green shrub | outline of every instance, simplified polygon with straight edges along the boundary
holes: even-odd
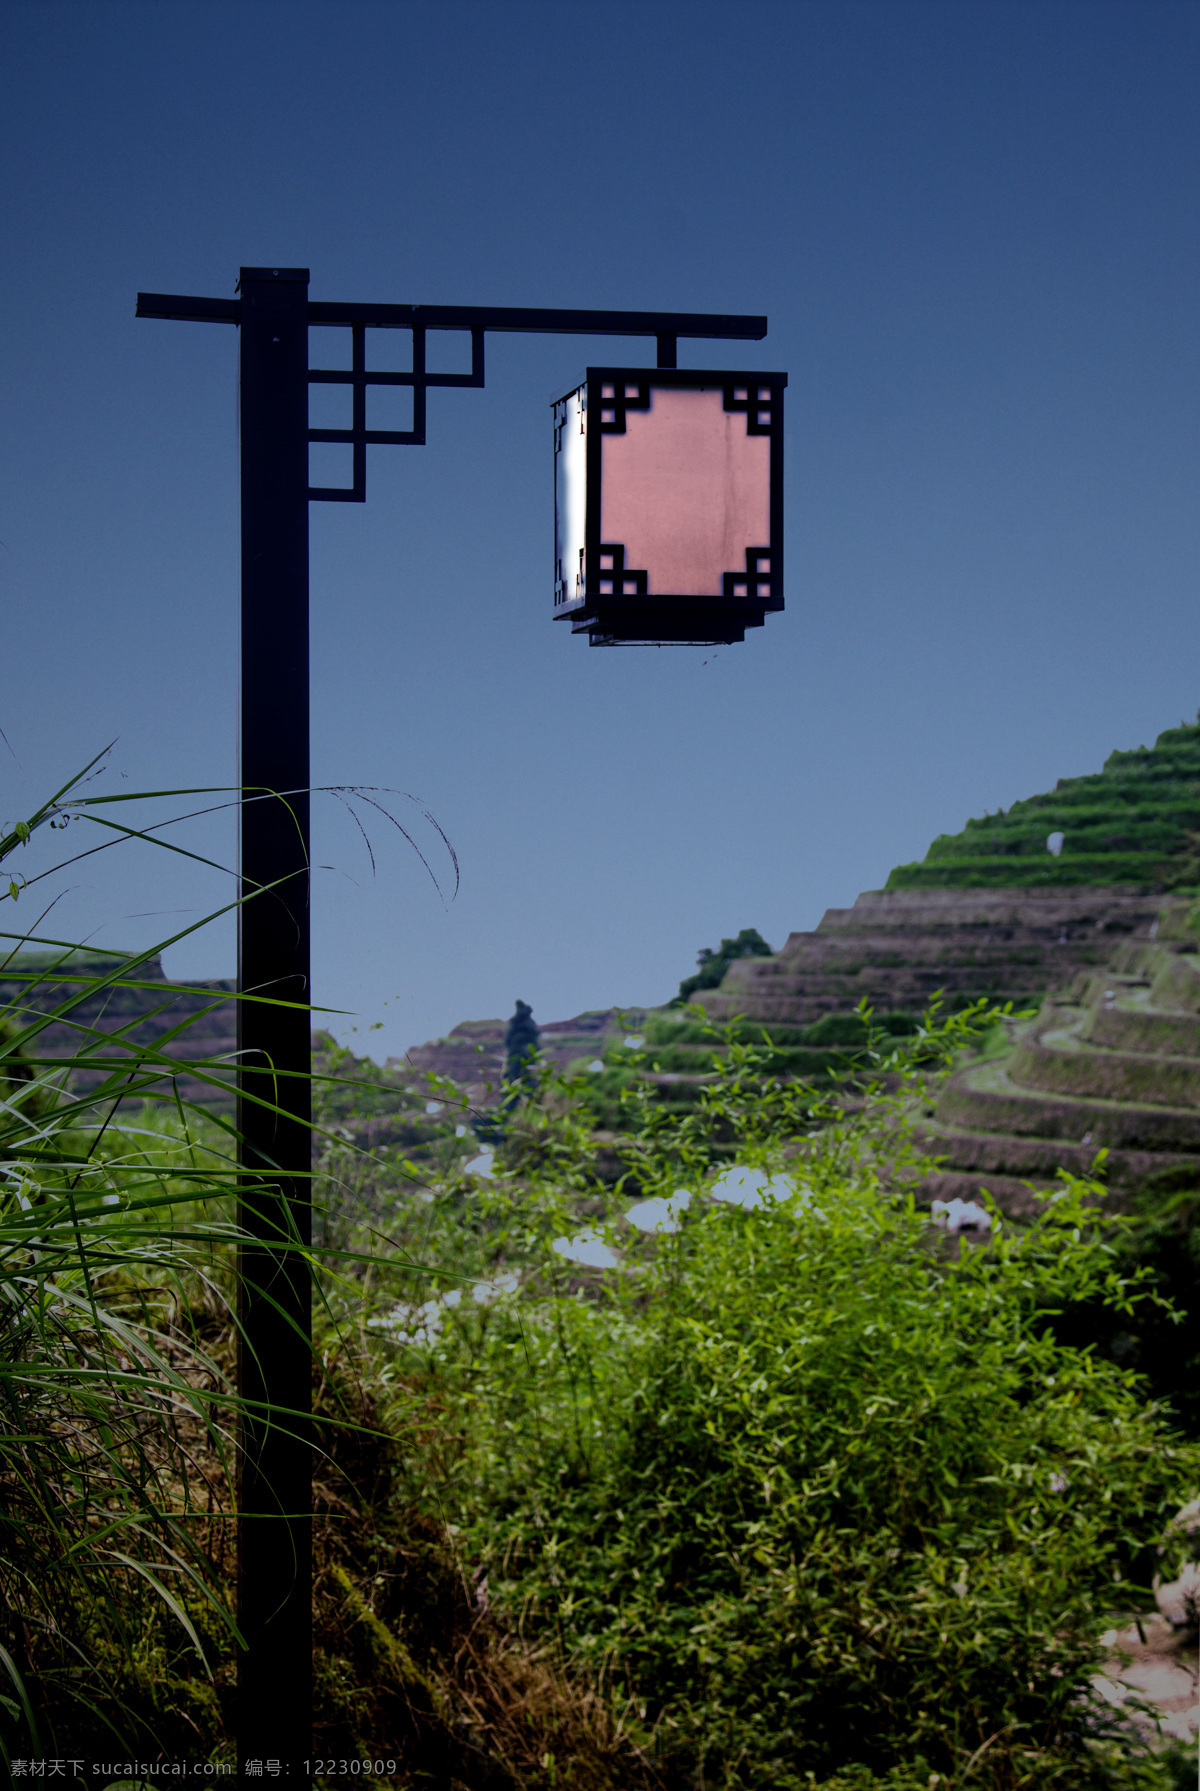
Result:
[[[1153,1175],[1132,1199],[1130,1213],[1115,1226],[1114,1245],[1118,1269],[1126,1276],[1141,1275],[1159,1297],[1125,1311],[1094,1298],[1072,1302],[1055,1321],[1058,1336],[1079,1348],[1093,1348],[1111,1360],[1138,1373],[1151,1396],[1165,1403],[1178,1427],[1191,1438],[1200,1440],[1200,1163],[1178,1165]]]
[[[673,1010],[648,1015],[642,1030],[647,1047],[701,1045],[711,1051],[729,1039],[752,1045],[779,1048],[807,1047],[826,1048],[865,1045],[871,1032],[898,1039],[916,1033],[921,1021],[909,1012],[867,1013],[860,1005],[860,1009],[829,1014],[805,1026],[737,1019],[717,1030],[708,1017],[685,1018]],[[699,1008],[690,1010],[699,1016]]]
[[[1082,1787],[1143,1771],[1129,1735],[1111,1734],[1087,1690],[1111,1612],[1146,1596],[1154,1545],[1166,1517],[1198,1483],[1200,1451],[1174,1437],[1128,1373],[1057,1336],[1054,1317],[1080,1301],[1134,1309],[1143,1292],[1123,1279],[1087,1186],[1074,1183],[1027,1234],[997,1228],[987,1249],[948,1250],[912,1202],[888,1192],[889,1160],[907,1149],[898,1106],[874,1095],[857,1116],[831,1102],[811,1120],[797,1090],[763,1085],[754,1053],[734,1043],[703,1113],[675,1117],[661,1108],[628,1146],[627,1169],[643,1196],[686,1187],[693,1198],[677,1232],[648,1241],[611,1218],[607,1235],[623,1266],[604,1274],[570,1270],[546,1248],[570,1201],[558,1166],[540,1178],[527,1157],[491,1199],[546,1223],[540,1267],[531,1217],[524,1291],[481,1307],[464,1301],[411,1382],[442,1403],[459,1442],[422,1494],[453,1514],[469,1551],[487,1565],[494,1604],[624,1691],[632,1734],[672,1783],[782,1791],[806,1787],[956,1783]],[[792,1179],[753,1211],[710,1202],[712,1138],[722,1126],[743,1163]],[[944,1056],[978,1017],[925,1030],[921,1050]]]

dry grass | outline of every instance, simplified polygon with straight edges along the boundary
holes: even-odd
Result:
[[[499,1622],[488,1606],[486,1579],[471,1574],[439,1522],[405,1508],[395,1496],[401,1444],[381,1435],[376,1407],[344,1361],[326,1369],[314,1403],[319,1413],[338,1412],[361,1429],[330,1429],[315,1491],[316,1750],[327,1755],[380,1754],[403,1762],[402,1782],[457,1791],[571,1786],[592,1791],[663,1784],[660,1777],[624,1734],[619,1715],[602,1689],[573,1677],[552,1646],[533,1646]]]
[[[314,1753],[320,1757],[395,1759],[398,1784],[446,1791],[653,1790],[664,1782],[628,1739],[605,1691],[572,1675],[552,1646],[531,1644],[505,1626],[488,1606],[486,1582],[455,1554],[451,1537],[435,1518],[414,1511],[399,1493],[404,1442],[385,1430],[363,1374],[366,1363],[331,1355],[313,1366],[319,1449],[314,1472]],[[109,1581],[122,1606],[120,1623],[98,1623],[96,1609],[60,1606],[62,1632],[26,1631],[25,1663],[38,1695],[43,1734],[56,1747],[101,1747],[112,1736],[104,1718],[120,1709],[119,1730],[150,1756],[233,1759],[236,1655],[227,1635],[200,1594],[181,1598],[208,1659],[207,1672],[178,1625],[134,1574]],[[236,1556],[226,1465],[203,1423],[184,1413],[173,1427],[138,1439],[155,1473],[155,1498],[185,1518],[215,1596],[232,1605]],[[219,1302],[209,1299],[173,1324],[173,1366],[199,1384],[233,1368],[233,1322]],[[187,1365],[198,1346],[210,1367]]]

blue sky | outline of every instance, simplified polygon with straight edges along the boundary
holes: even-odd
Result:
[[[309,265],[314,298],[767,312],[771,334],[759,345],[684,345],[687,364],[787,370],[787,610],[739,647],[595,651],[552,622],[551,401],[593,362],[643,358],[641,344],[490,337],[487,390],[432,394],[428,446],[372,449],[366,505],[312,508],[314,781],[412,791],[437,815],[462,864],[458,896],[444,902],[399,836],[377,823],[375,874],[348,818],[327,798],[315,815],[314,995],[379,1056],[526,998],[539,1018],[669,997],[701,947],[751,925],[778,945],[975,815],[1085,771],[1198,709],[1197,359],[1200,8],[1192,4],[1018,3],[568,3],[10,2],[0,15],[5,256],[0,267],[0,560],[5,622],[3,820],[12,818],[115,738],[105,789],[232,783],[236,775],[238,544],[235,331],[134,319],[136,290],[230,294],[240,263]],[[52,924],[63,935],[128,946],[170,934],[228,899],[227,879],[145,851],[96,859],[67,873]],[[230,974],[234,935],[223,921],[168,954],[177,975]],[[234,830],[221,818],[190,831],[189,844],[232,863]]]

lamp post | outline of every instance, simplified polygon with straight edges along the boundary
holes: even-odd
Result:
[[[246,1645],[238,1670],[238,1751],[243,1783],[275,1764],[295,1782],[308,1771],[311,1731],[311,1309],[306,1247],[311,1238],[308,502],[365,500],[368,444],[425,444],[429,387],[483,387],[487,331],[655,338],[658,369],[589,369],[587,384],[555,407],[559,537],[554,610],[597,645],[624,640],[734,640],[782,603],[781,481],[783,375],[678,372],[678,339],[762,340],[768,329],[764,316],[329,303],[309,300],[306,269],[243,267],[233,300],[139,293],[137,316],[239,325],[242,555],[238,1111],[241,1164],[238,1386],[244,1409],[237,1498],[238,1620]],[[412,428],[368,430],[365,399],[370,385],[412,388]],[[425,362],[428,330],[470,331],[471,373],[430,373]],[[648,500],[656,466],[664,469],[660,508],[689,503],[706,545],[688,557]],[[309,428],[308,387],[314,384],[350,386],[349,429]],[[344,326],[352,338],[349,370],[309,369],[308,327]],[[351,484],[310,486],[308,443],[335,442],[351,446]],[[411,371],[377,372],[367,365],[367,331],[409,331]],[[688,418],[697,424],[705,477],[688,484]],[[617,526],[641,529],[628,557],[612,533]],[[704,589],[679,589],[679,578],[710,580]],[[735,562],[716,565],[732,540]],[[712,518],[731,491],[720,527]]]

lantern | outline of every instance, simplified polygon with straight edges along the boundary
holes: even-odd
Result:
[[[642,368],[588,368],[585,382],[554,404],[556,524],[555,619],[570,619],[573,633],[587,633],[593,646],[627,643],[725,643],[743,641],[745,628],[762,626],[766,612],[783,610],[782,461],[784,374]]]

